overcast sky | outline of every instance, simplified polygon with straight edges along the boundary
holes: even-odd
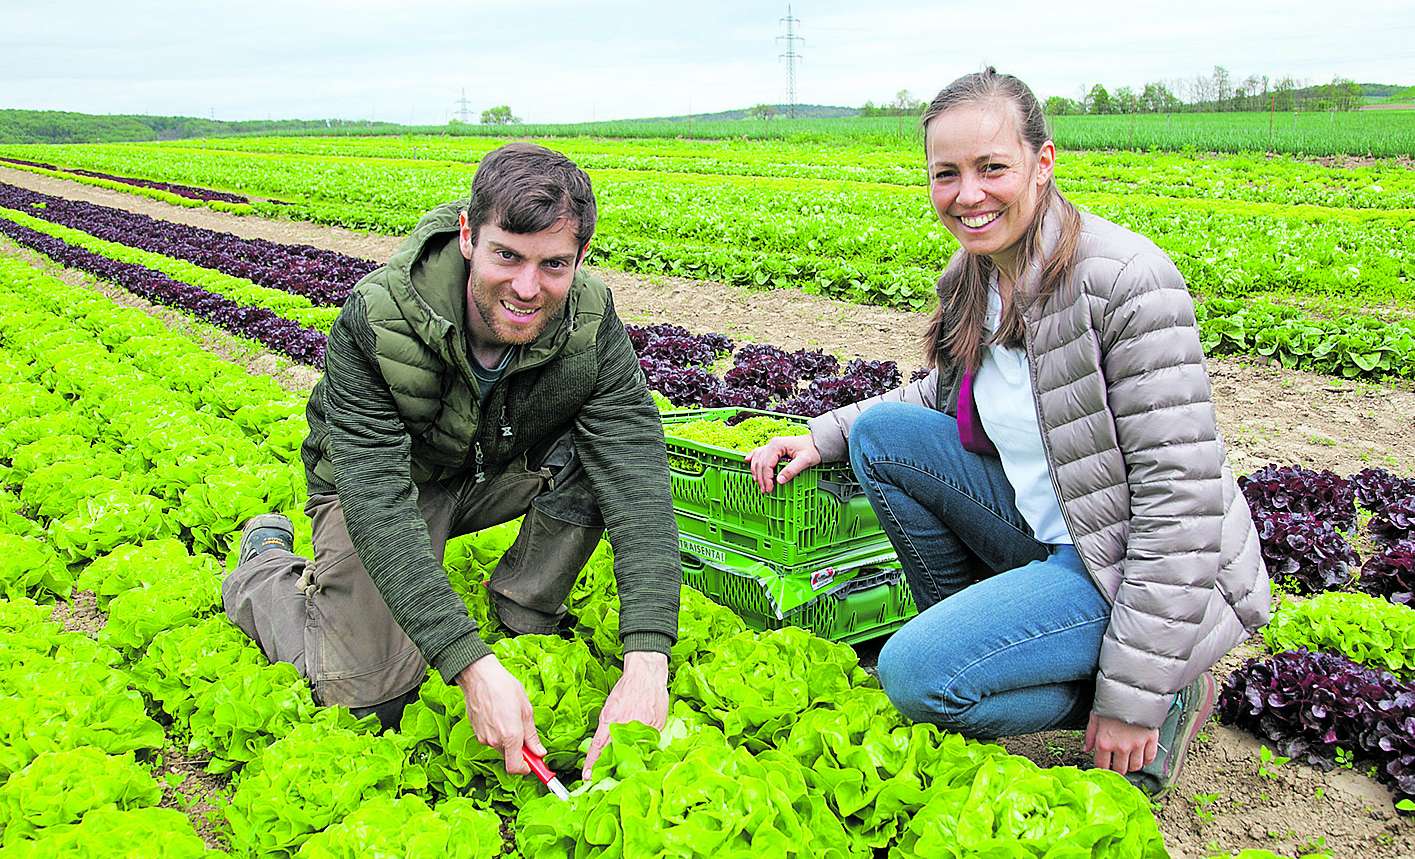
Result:
[[[453,116],[463,87],[473,112],[504,102],[526,121],[560,122],[708,112],[788,99],[782,36],[787,3],[526,0],[516,3],[343,0],[183,0],[73,0],[53,4],[4,0],[0,36],[0,107],[207,116],[219,119],[366,117],[401,123],[443,123]],[[1364,82],[1415,84],[1415,0],[1369,0],[1354,7],[1311,0],[1084,0],[1072,3],[1002,0],[968,3],[908,0],[798,0],[791,7],[798,21],[797,102],[858,106],[867,100],[888,101],[900,88],[926,99],[955,76],[992,64],[1029,82],[1039,96],[1076,95],[1097,80],[1110,87],[1192,77],[1221,63],[1238,79],[1254,73],[1326,83],[1336,74]]]

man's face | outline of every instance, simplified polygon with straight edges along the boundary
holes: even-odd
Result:
[[[573,220],[562,219],[542,232],[526,234],[510,233],[491,222],[481,225],[475,244],[464,212],[461,216],[460,246],[463,256],[470,261],[470,275],[467,287],[469,324],[474,344],[487,348],[525,344],[533,341],[561,316],[583,249],[577,245]]]

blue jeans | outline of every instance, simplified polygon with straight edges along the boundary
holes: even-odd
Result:
[[[1111,611],[1071,545],[1048,546],[1035,540],[1015,505],[1013,491],[998,460],[962,449],[954,417],[922,406],[891,402],[874,406],[858,417],[850,436],[850,461],[899,557],[921,613],[890,638],[879,655],[878,672],[884,690],[904,716],[978,738],[1011,736],[1056,728],[1084,728],[1090,709],[1102,640]]]

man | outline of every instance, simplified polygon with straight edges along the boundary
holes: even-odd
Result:
[[[587,175],[561,154],[530,144],[510,144],[485,155],[475,175],[470,200],[429,211],[391,259],[356,285],[330,332],[324,376],[312,392],[307,411],[310,432],[303,445],[315,555],[312,563],[294,554],[291,522],[278,514],[253,518],[244,530],[239,565],[222,586],[226,613],[275,660],[292,662],[311,682],[315,699],[395,724],[431,666],[462,690],[477,740],[502,751],[508,772],[527,773],[522,744],[543,755],[527,693],[485,645],[440,564],[446,539],[525,515],[518,537],[488,584],[497,617],[514,633],[555,632],[566,596],[607,525],[615,550],[625,674],[609,695],[585,766],[587,773],[615,722],[639,721],[662,727],[667,711],[667,653],[676,636],[680,568],[662,428],[606,285],[580,268],[596,224],[596,205]]]

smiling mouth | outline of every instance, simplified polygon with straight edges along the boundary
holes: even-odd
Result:
[[[518,320],[529,320],[539,312],[540,308],[521,309],[514,306],[503,300],[500,303],[502,307],[508,311],[512,317]]]
[[[973,229],[978,229],[986,226],[1001,216],[1001,211],[995,212],[973,216],[959,216],[959,220],[966,226]]]

